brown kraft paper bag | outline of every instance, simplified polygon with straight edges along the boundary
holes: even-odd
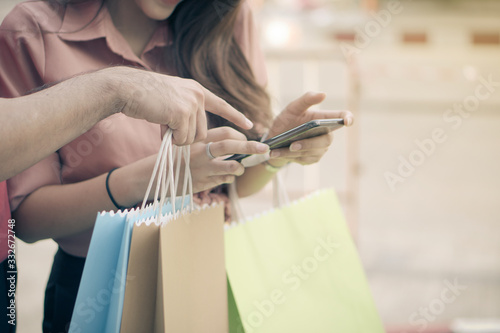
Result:
[[[158,260],[158,283],[156,300],[155,333],[167,332],[198,333],[221,333],[228,332],[227,286],[224,251],[224,215],[223,204],[204,207],[187,214],[181,215],[177,218],[168,222],[160,227],[160,240]]]

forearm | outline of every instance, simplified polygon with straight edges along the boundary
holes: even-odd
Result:
[[[0,181],[9,178],[36,163],[90,129],[95,123],[120,110],[119,99],[111,79],[102,71],[86,75],[75,77],[50,88],[31,95],[12,99],[0,99],[0,116],[2,120],[0,124]]]
[[[56,239],[78,234],[93,228],[97,213],[101,211],[117,210],[107,194],[105,182],[107,174],[102,175],[79,183],[60,185],[51,185],[40,188],[29,195],[21,204],[13,214],[16,221],[16,234],[26,242],[34,242],[42,239],[51,238]],[[131,207],[141,201],[145,191],[145,185],[138,183],[145,181],[132,175],[137,174],[137,168],[143,167],[141,160],[135,163],[121,168],[112,173],[109,179],[110,191],[117,202],[122,206]]]
[[[92,228],[98,211],[114,209],[113,205],[106,194],[104,186],[105,179],[104,175],[84,182],[65,185],[55,185],[42,187],[30,194],[21,204],[13,214],[16,221],[16,232],[20,238],[27,242],[34,242],[42,239],[51,238],[55,239],[77,234]]]
[[[255,166],[245,169],[245,173],[239,177],[238,177],[236,185],[238,194],[239,197],[243,198],[254,194],[260,191],[274,176],[278,169],[283,166],[286,162],[274,160],[276,161],[267,162],[276,167],[276,169],[272,171],[268,168],[266,168],[265,164],[261,163]]]

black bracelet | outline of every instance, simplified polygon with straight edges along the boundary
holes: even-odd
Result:
[[[109,180],[111,173],[117,169],[118,168],[114,168],[110,170],[107,175],[105,184],[106,186],[107,193],[110,199],[117,209],[122,210],[127,209],[127,207],[120,206],[115,200],[112,194],[111,193],[109,185]]]

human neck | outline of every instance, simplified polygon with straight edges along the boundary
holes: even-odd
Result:
[[[155,31],[159,23],[159,22],[148,17],[144,13],[136,4],[134,0],[110,0],[106,2],[111,17],[115,26],[129,44],[133,52],[140,58],[141,55]]]

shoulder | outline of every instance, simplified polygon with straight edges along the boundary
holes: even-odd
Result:
[[[52,1],[26,1],[15,6],[12,10],[5,18],[0,28],[0,33],[13,32],[23,35],[30,35],[37,34],[41,32],[54,32],[58,30],[62,21],[62,15],[64,11],[64,7]]]
[[[258,39],[256,26],[254,20],[253,13],[250,5],[247,0],[243,0],[239,6],[238,11],[238,15],[234,27],[234,37],[235,39],[242,49],[244,53],[247,53],[248,51],[256,41]]]
[[[251,7],[248,1],[243,0],[238,9],[239,10],[237,19],[234,28],[234,37],[244,55],[249,63],[257,82],[263,86],[267,85],[267,76],[264,57],[260,44],[259,33],[256,25]]]
[[[42,84],[45,73],[46,58],[45,57],[46,40],[45,36],[53,31],[57,31],[57,27],[54,27],[59,16],[59,5],[56,6],[46,1],[29,1],[18,4],[6,17],[0,27],[0,93],[12,97],[22,95],[28,91]]]
[[[250,28],[254,25],[253,20],[253,13],[250,5],[247,0],[243,0],[239,6],[237,10],[238,10],[238,15],[235,24],[234,32],[236,36],[242,35],[249,32]]]

